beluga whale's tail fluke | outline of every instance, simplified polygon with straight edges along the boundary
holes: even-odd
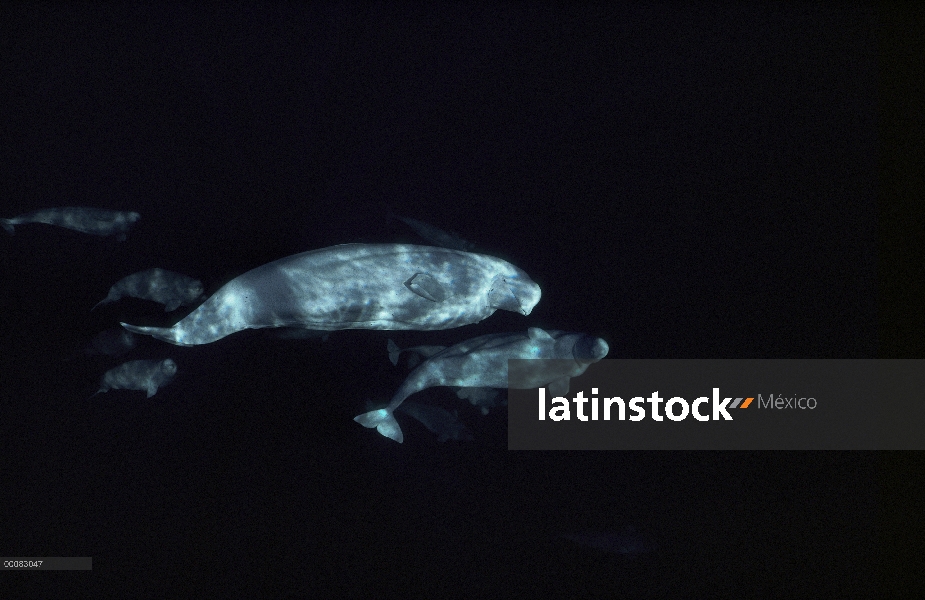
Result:
[[[384,408],[365,413],[354,418],[354,420],[365,427],[370,428],[375,427],[380,434],[399,443],[403,443],[403,435],[400,427],[392,413],[394,411]]]

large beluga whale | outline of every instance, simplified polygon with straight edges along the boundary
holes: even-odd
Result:
[[[133,333],[144,334],[178,345],[188,346],[210,343],[240,330],[279,327],[298,327],[317,330],[369,329],[386,330],[441,330],[479,322],[501,309],[528,315],[540,299],[540,288],[525,272],[506,261],[489,256],[436,247],[396,244],[345,244],[289,256],[248,271],[227,283],[200,306],[172,327],[167,328],[121,325]]]
[[[393,413],[408,396],[427,388],[437,386],[451,386],[463,388],[505,388],[530,389],[536,387],[548,387],[551,394],[558,396],[568,393],[570,378],[582,375],[589,365],[602,359],[607,355],[609,348],[605,340],[584,334],[530,328],[524,333],[488,334],[465,341],[435,353],[413,370],[385,408],[370,411],[355,417],[355,421],[368,428],[375,427],[382,435],[401,443],[403,435]],[[517,382],[508,382],[508,359],[557,359],[561,360],[538,362],[536,369],[523,373]],[[390,355],[395,352],[390,344]]]
[[[153,268],[126,276],[114,284],[110,289],[106,297],[90,310],[95,310],[98,306],[116,301],[123,297],[131,297],[153,301],[164,305],[166,313],[176,310],[179,306],[193,304],[202,297],[204,291],[203,284],[194,278],[181,274],[158,268]]]
[[[159,388],[169,383],[177,372],[177,364],[170,358],[161,360],[140,360],[130,361],[109,370],[102,376],[100,388],[91,398],[97,394],[107,392],[111,389],[145,390],[148,398],[152,397]]]
[[[7,232],[13,235],[15,225],[34,223],[42,223],[61,227],[84,233],[101,236],[114,236],[120,241],[124,240],[128,231],[140,218],[139,213],[130,211],[116,211],[86,207],[60,207],[43,209],[8,219],[0,219],[0,223]]]

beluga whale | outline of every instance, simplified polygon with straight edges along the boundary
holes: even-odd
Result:
[[[156,302],[164,305],[166,313],[175,310],[180,306],[192,304],[203,296],[204,288],[201,282],[189,276],[158,268],[154,268],[129,275],[116,282],[110,289],[106,297],[90,310],[95,310],[98,306],[114,302],[123,297],[132,297]]]
[[[177,364],[170,358],[161,360],[137,360],[124,363],[106,372],[101,379],[100,389],[92,397],[113,389],[142,390],[146,391],[148,399],[157,393],[159,388],[169,383],[177,372]]]
[[[14,226],[22,224],[39,223],[53,225],[84,233],[101,236],[113,236],[120,241],[125,241],[128,230],[140,219],[139,213],[130,211],[116,211],[86,207],[60,207],[39,210],[8,219],[0,219],[0,224],[10,235],[15,232]]]
[[[292,327],[328,331],[349,329],[400,330],[441,330],[479,322],[501,309],[528,315],[541,297],[541,289],[524,271],[503,260],[490,256],[437,247],[400,244],[344,244],[289,256],[255,268],[228,282],[202,304],[172,327],[162,328],[121,324],[132,333],[149,335],[176,345],[189,346],[210,343],[245,329]]]
[[[359,415],[353,419],[368,429],[375,427],[380,434],[401,443],[403,435],[393,413],[408,396],[427,388],[437,386],[452,386],[470,390],[474,388],[508,388],[525,389],[548,387],[551,394],[558,396],[568,393],[570,378],[583,374],[589,365],[603,359],[610,350],[606,341],[586,334],[530,328],[524,333],[489,334],[470,339],[436,352],[412,371],[394,395],[388,406]],[[508,381],[508,359],[558,359],[538,361],[536,367],[519,374],[518,381]],[[389,345],[390,354],[394,355],[393,345]]]

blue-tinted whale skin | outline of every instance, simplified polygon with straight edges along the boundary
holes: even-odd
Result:
[[[124,240],[126,232],[140,219],[139,213],[130,211],[116,211],[87,207],[60,207],[43,209],[8,219],[0,219],[0,223],[7,232],[13,234],[15,225],[31,223],[42,223],[61,227],[84,233],[101,236],[114,236],[120,240]]]
[[[131,297],[153,301],[164,305],[166,313],[175,310],[180,306],[192,304],[202,297],[204,291],[203,284],[194,278],[178,273],[158,268],[152,268],[124,277],[111,287],[106,297],[90,310],[95,310],[98,306],[116,301],[123,297]]]
[[[404,437],[392,414],[408,396],[427,388],[437,386],[455,386],[465,388],[504,388],[509,386],[524,389],[549,386],[550,394],[557,395],[567,394],[570,378],[583,374],[589,365],[602,359],[609,350],[607,343],[602,339],[582,334],[529,328],[527,332],[490,334],[467,340],[436,353],[413,370],[396,392],[388,406],[359,415],[354,419],[366,428],[374,427],[383,435],[401,443]],[[537,363],[537,369],[523,374],[523,378],[516,382],[508,382],[508,359],[562,359],[552,363]]]
[[[94,395],[114,389],[142,390],[146,392],[148,398],[152,397],[160,387],[167,384],[175,376],[177,369],[177,365],[171,358],[162,360],[137,360],[124,363],[106,372],[101,379],[100,389]]]
[[[528,315],[541,297],[540,288],[526,273],[507,262],[493,257],[436,247],[395,244],[346,244],[293,255],[253,269],[227,283],[189,315],[170,328],[143,327],[121,324],[132,333],[146,334],[177,345],[195,345],[213,342],[237,331],[252,328],[293,327],[328,331],[346,329],[427,330],[447,329],[482,321],[500,308]]]

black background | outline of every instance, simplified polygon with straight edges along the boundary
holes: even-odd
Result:
[[[320,593],[389,595],[418,588],[435,597],[593,594],[659,598],[862,597],[870,592],[876,516],[875,455],[852,453],[507,452],[505,413],[483,417],[442,388],[414,398],[456,408],[475,434],[473,442],[440,444],[418,424],[404,421],[405,444],[396,444],[352,422],[365,400],[389,398],[405,374],[386,361],[386,332],[336,331],[328,341],[281,341],[250,331],[204,346],[182,349],[149,339],[126,359],[174,357],[181,369],[175,381],[148,401],[140,392],[111,392],[86,401],[111,361],[71,357],[94,334],[121,321],[172,324],[178,317],[139,300],[90,311],[117,278],[154,265],[200,277],[210,293],[238,274],[282,256],[345,242],[421,242],[406,226],[385,219],[387,209],[460,233],[481,251],[512,261],[540,283],[544,297],[528,318],[501,311],[478,325],[441,332],[395,332],[398,345],[453,343],[481,334],[536,326],[593,333],[608,340],[613,358],[874,358],[877,350],[874,256],[876,239],[874,13],[863,8],[799,6],[538,7],[513,5],[434,7],[414,3],[297,6],[226,3],[219,7],[36,5],[4,7],[0,16],[0,205],[4,218],[52,205],[137,210],[143,218],[124,243],[34,224],[0,238],[0,441],[0,553],[9,556],[94,556],[93,573],[5,574],[69,592],[231,592],[282,597]],[[631,559],[573,545],[557,536],[578,531],[617,531],[631,524],[658,539],[659,551]]]

